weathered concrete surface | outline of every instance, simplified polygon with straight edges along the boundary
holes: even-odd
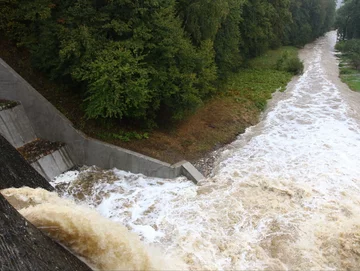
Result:
[[[56,270],[61,271],[65,270],[72,271],[91,271],[89,267],[56,242],[52,240],[24,218],[10,205],[4,197],[0,193],[0,270],[5,271],[31,271],[35,270],[42,271],[51,271]]]
[[[115,167],[119,169],[135,173],[141,173],[147,176],[165,178],[173,178],[182,175],[182,164],[174,166],[146,156],[115,146],[98,141],[88,137],[73,127],[72,123],[33,88],[0,58],[0,97],[10,100],[20,101],[24,107],[26,113],[32,124],[36,134],[40,137],[53,141],[60,141],[66,143],[69,148],[70,154],[75,163],[89,165],[96,165],[103,168],[110,168]],[[197,177],[191,175],[193,171],[187,177],[195,182]]]
[[[17,148],[22,146],[35,140],[37,137],[27,116],[22,105],[21,104],[11,108],[0,111],[0,132],[11,145]],[[64,147],[55,152],[40,158],[39,160],[31,164],[41,175],[49,181],[55,177],[75,166],[74,162],[72,160],[66,147]]]
[[[31,166],[30,166],[17,150],[2,136],[0,134],[0,189],[3,189],[13,187],[18,188],[23,186],[27,186],[33,188],[40,187],[51,191],[55,189]]]
[[[85,139],[85,160],[87,165],[95,165],[104,168],[111,168],[115,167],[122,170],[134,173],[140,173],[147,176],[165,178],[174,178],[180,176],[181,172],[181,166],[172,166],[169,164],[135,152],[128,150],[109,144],[93,139]]]
[[[66,145],[56,151],[41,158],[31,164],[32,167],[46,179],[50,182],[55,177],[69,170],[75,166],[75,165],[70,156]]]
[[[23,145],[36,139],[36,135],[26,114],[24,110],[22,104],[17,106],[9,109],[1,110],[0,113],[0,132],[13,146],[17,148]]]
[[[197,183],[203,179],[204,179],[204,177],[190,162],[186,161],[182,161],[181,164],[181,174],[190,179],[194,182]]]

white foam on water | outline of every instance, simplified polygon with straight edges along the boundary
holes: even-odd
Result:
[[[169,259],[165,257],[158,248],[144,245],[136,234],[130,232],[124,226],[105,218],[95,211],[85,206],[77,205],[73,202],[69,200],[59,198],[55,192],[50,192],[40,188],[34,189],[27,187],[20,188],[12,188],[1,190],[0,193],[28,220],[51,237],[65,246],[76,255],[89,265],[93,270],[160,270],[185,269],[186,267],[181,261],[176,258]]]
[[[138,233],[145,242],[158,245],[170,256],[178,256],[193,270],[337,270],[360,270],[360,137],[359,114],[347,99],[342,85],[337,76],[337,62],[331,51],[335,43],[337,33],[331,32],[302,51],[305,67],[305,73],[290,84],[287,90],[269,109],[260,123],[252,127],[226,148],[217,162],[211,177],[197,186],[183,178],[168,180],[150,178],[113,169],[106,171],[91,167],[59,176],[53,183],[63,196],[91,205],[104,215]]]

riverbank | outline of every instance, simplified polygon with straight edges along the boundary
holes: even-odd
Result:
[[[340,76],[341,80],[348,85],[351,90],[355,91],[360,92],[360,71],[355,68],[350,62],[351,62],[348,56],[341,54],[339,54],[340,62],[339,61]]]
[[[336,47],[335,47],[338,52],[337,55],[339,59],[339,63],[340,77],[342,81],[348,85],[351,90],[355,91],[360,92],[360,72],[359,68],[360,68],[359,64],[360,58],[359,56],[360,40],[356,39],[352,39],[344,41],[337,41]]]
[[[83,109],[79,105],[83,98],[75,92],[68,89],[64,86],[50,81],[42,74],[32,69],[28,53],[18,49],[12,44],[3,40],[0,43],[0,56],[46,98],[74,123],[75,127],[92,137],[168,162],[173,163],[183,160],[195,161],[206,154],[232,141],[239,134],[244,132],[246,128],[256,123],[261,112],[265,107],[267,99],[271,98],[271,93],[280,88],[284,88],[292,77],[292,73],[275,70],[276,62],[284,55],[284,51],[288,51],[291,56],[297,56],[297,49],[290,47],[285,47],[274,51],[270,51],[261,57],[253,60],[249,63],[249,67],[232,76],[227,83],[222,85],[218,95],[207,101],[207,103],[186,119],[171,127],[164,127],[156,129],[151,132],[137,129],[132,125],[128,123],[96,121],[86,119]]]

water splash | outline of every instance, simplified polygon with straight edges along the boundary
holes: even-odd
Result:
[[[92,167],[60,176],[53,183],[65,197],[89,204],[114,221],[123,223],[128,229],[137,233],[147,243],[160,245],[167,255],[180,257],[193,270],[324,270],[360,270],[360,216],[360,152],[359,97],[351,94],[338,78],[337,61],[332,52],[337,33],[332,32],[305,48],[301,53],[305,66],[304,74],[292,82],[285,93],[277,95],[260,123],[253,127],[226,148],[218,160],[211,177],[197,186],[182,178],[171,180],[155,179],[123,172],[116,169],[105,171]]]
[[[118,223],[112,222],[102,216],[97,212],[86,207],[77,205],[73,202],[58,197],[56,193],[47,191],[39,188],[35,189],[25,187],[17,189],[11,188],[0,191],[10,203],[27,219],[33,224],[68,248],[96,270],[164,270],[186,268],[179,260],[171,259],[172,263],[169,264],[170,259],[164,259],[159,249],[144,246],[136,234],[130,232],[123,226]]]

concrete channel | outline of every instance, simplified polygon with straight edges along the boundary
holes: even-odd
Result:
[[[52,141],[59,141],[64,142],[67,146],[67,154],[72,161],[78,165],[94,165],[106,169],[115,168],[134,173],[140,173],[150,177],[169,178],[174,178],[180,176],[185,176],[196,183],[205,177],[188,161],[182,161],[173,165],[161,161],[138,153],[91,138],[74,128],[72,123],[26,81],[0,58],[0,98],[16,101],[21,103],[35,133],[39,137]],[[23,126],[23,130],[29,129]],[[5,119],[7,126],[8,120]]]

